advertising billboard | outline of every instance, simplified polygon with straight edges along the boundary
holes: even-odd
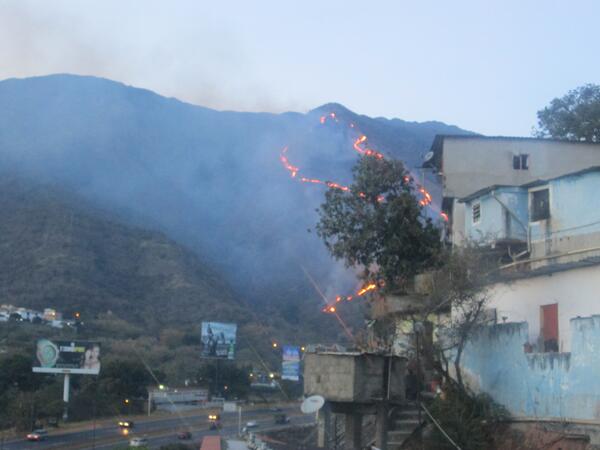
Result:
[[[36,344],[36,357],[33,367],[33,372],[44,373],[86,374],[97,375],[100,370],[100,344],[96,342],[82,341],[54,341],[47,339],[39,339]]]
[[[300,348],[296,346],[283,345],[282,378],[284,380],[299,381],[300,369]]]
[[[230,323],[210,322],[202,322],[201,327],[201,356],[209,358],[234,359],[235,348],[236,340],[237,324]]]

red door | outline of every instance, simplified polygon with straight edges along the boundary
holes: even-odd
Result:
[[[558,352],[559,350],[558,344],[559,340],[558,317],[558,305],[556,302],[555,304],[543,305],[540,308],[540,334],[543,345],[544,351],[549,352]]]

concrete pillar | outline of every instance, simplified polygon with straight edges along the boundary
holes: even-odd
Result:
[[[317,428],[318,432],[317,441],[317,447],[322,448],[327,448],[328,445],[331,427],[331,411],[328,403],[326,402],[324,406],[317,412]]]
[[[346,450],[356,450],[362,448],[362,414],[356,413],[345,414],[345,428],[344,441]]]
[[[376,447],[381,450],[387,450],[387,436],[389,420],[388,415],[389,408],[387,402],[381,402],[377,404],[376,421],[375,437],[376,441]]]

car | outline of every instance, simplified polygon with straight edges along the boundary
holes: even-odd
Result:
[[[188,440],[192,438],[192,436],[191,432],[187,431],[182,431],[177,434],[177,438],[181,440]]]
[[[37,429],[30,432],[32,433],[27,434],[26,439],[29,441],[40,441],[45,440],[47,435],[47,431],[43,429]]]
[[[119,427],[124,428],[130,428],[128,429],[134,428],[134,423],[133,421],[129,421],[125,420],[123,421],[119,421],[118,423]]]
[[[132,447],[144,447],[148,445],[148,440],[145,438],[135,437],[137,438],[132,438],[129,442],[129,446]]]
[[[208,417],[209,423],[209,429],[212,430],[216,430],[221,428],[221,419],[219,414],[215,414],[211,413]]]
[[[258,427],[258,423],[255,421],[249,421],[248,423],[247,421],[246,427],[247,429],[254,428]]]
[[[290,422],[290,419],[285,415],[287,414],[279,413],[281,414],[277,414],[274,416],[274,420],[275,424],[286,424]]]

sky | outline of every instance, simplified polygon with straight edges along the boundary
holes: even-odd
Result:
[[[328,102],[339,102],[357,113],[413,121],[438,120],[487,135],[531,135],[537,112],[555,98],[584,83],[600,83],[600,60],[598,54],[600,3],[592,0],[404,1],[305,0],[301,1],[103,0],[0,0],[0,79],[66,73],[101,76],[154,91],[162,95],[221,110],[282,112],[290,110],[304,112]]]

